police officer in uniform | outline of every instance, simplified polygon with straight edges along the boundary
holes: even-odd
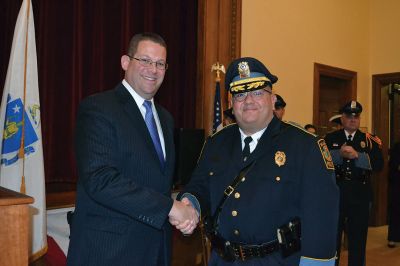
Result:
[[[202,215],[209,214],[205,220],[212,249],[209,264],[214,266],[243,265],[287,266],[300,265],[329,266],[334,265],[335,258],[339,195],[334,176],[334,166],[324,140],[318,138],[302,129],[281,121],[272,114],[277,96],[272,93],[272,86],[277,80],[259,60],[248,57],[235,59],[228,68],[225,80],[226,89],[232,94],[232,105],[237,124],[229,125],[207,139],[198,163],[189,183],[177,198],[187,197]]]
[[[362,108],[361,104],[355,101],[351,101],[344,105],[340,110],[343,129],[338,130],[327,134],[325,139],[332,156],[335,166],[336,176],[336,180],[340,190],[340,210],[338,231],[337,252],[339,258],[341,245],[342,233],[345,227],[347,228],[348,244],[348,266],[361,266],[365,265],[365,250],[367,237],[370,206],[372,199],[372,190],[370,182],[371,172],[383,169],[383,159],[381,147],[381,142],[379,138],[368,133],[364,133],[359,130]],[[337,265],[340,263],[338,258]]]
[[[286,102],[284,100],[280,95],[276,94],[275,93],[276,99],[276,101],[274,105],[274,113],[277,118],[281,120],[282,120],[285,113]]]

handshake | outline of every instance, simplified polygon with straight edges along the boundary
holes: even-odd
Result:
[[[193,233],[194,229],[196,228],[199,221],[199,214],[196,209],[192,206],[190,202],[187,198],[184,198],[180,201],[174,200],[173,205],[169,213],[169,222],[179,230],[185,235],[189,235]]]

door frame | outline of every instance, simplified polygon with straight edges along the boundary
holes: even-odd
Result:
[[[320,102],[319,104],[320,90],[320,76],[326,76],[336,78],[343,80],[350,81],[350,91],[347,97],[349,101],[352,99],[356,99],[357,95],[357,72],[318,63],[314,63],[314,73],[313,96],[313,124],[318,126],[319,120],[319,110]]]
[[[382,171],[374,174],[372,181],[374,196],[373,208],[371,214],[371,225],[378,226],[387,224],[387,208],[388,176],[387,178],[388,170],[388,145],[387,147],[389,137],[387,125],[385,125],[385,119],[382,119],[380,111],[382,107],[381,98],[381,89],[391,83],[400,83],[400,72],[393,72],[395,73],[376,74],[372,76],[372,125],[371,132],[379,137],[383,142],[382,149],[384,160],[384,167]]]

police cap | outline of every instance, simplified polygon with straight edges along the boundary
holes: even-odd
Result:
[[[276,109],[284,108],[286,105],[286,103],[280,95],[276,94],[275,110]]]
[[[339,125],[342,125],[341,120],[341,116],[343,115],[339,114],[336,114],[338,115],[335,115],[329,118],[329,122],[335,123]]]
[[[362,106],[359,102],[355,101],[351,101],[347,103],[338,111],[342,114],[355,115],[357,115],[361,113],[362,111]]]
[[[272,75],[266,67],[258,60],[254,58],[248,57],[244,57],[232,61],[227,70],[225,78],[225,88],[232,94],[262,89],[268,86],[272,88],[272,84],[273,84],[279,79],[274,75]]]

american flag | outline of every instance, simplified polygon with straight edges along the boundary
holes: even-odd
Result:
[[[218,131],[223,128],[222,121],[222,113],[221,106],[220,87],[220,83],[218,80],[216,83],[215,93],[214,104],[214,112],[213,127],[212,132],[214,133]]]

